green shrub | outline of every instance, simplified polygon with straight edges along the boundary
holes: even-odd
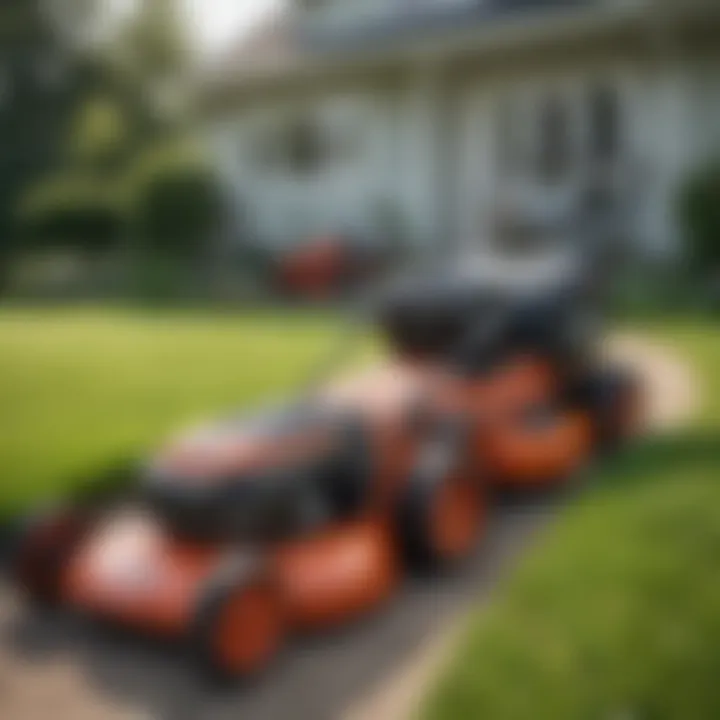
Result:
[[[640,720],[708,719],[720,717],[720,691],[716,680],[720,667],[720,619],[717,610],[720,599],[720,584],[713,559],[720,553],[720,491],[717,486],[718,452],[711,452],[709,438],[702,458],[698,459],[700,441],[691,438],[673,443],[672,456],[678,467],[663,471],[647,452],[645,462],[654,469],[632,478],[626,476],[627,487],[598,492],[567,515],[550,539],[527,561],[518,576],[509,583],[487,616],[474,618],[459,653],[445,673],[424,711],[425,719],[490,718],[494,720],[561,720],[629,718]]]
[[[605,310],[612,319],[622,321],[642,321],[660,317],[678,316],[691,312],[699,312],[702,308],[702,298],[693,274],[687,266],[676,262],[672,265],[662,263],[654,265],[646,261],[639,263],[626,262],[616,269],[607,289]]]
[[[130,292],[133,297],[152,304],[190,300],[198,300],[203,294],[198,282],[198,277],[192,264],[180,258],[175,258],[169,253],[146,253],[137,256],[130,270]]]
[[[72,248],[87,252],[101,252],[116,245],[123,235],[126,220],[122,208],[111,192],[105,187],[85,178],[68,176],[42,182],[29,191],[21,203],[18,218],[20,234],[27,249],[54,247]]]
[[[146,254],[190,260],[198,257],[217,232],[221,220],[222,204],[220,187],[211,168],[203,162],[197,154],[181,146],[170,144],[145,155],[131,172],[128,185],[128,198],[136,235]]]
[[[716,159],[692,173],[682,189],[680,196],[680,216],[683,225],[691,261],[696,268],[707,271],[715,271],[720,265],[720,159]]]

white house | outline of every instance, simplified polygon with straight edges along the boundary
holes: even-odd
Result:
[[[663,254],[677,246],[679,231],[674,211],[677,188],[689,169],[720,148],[720,3],[715,0],[296,0],[293,8],[242,43],[214,69],[209,82],[212,144],[231,196],[239,231],[269,245],[282,246],[314,234],[344,229],[380,237],[397,231],[420,247],[440,249],[481,244],[496,236],[500,213],[528,219],[582,217],[601,197],[600,214],[613,218],[614,230],[649,252]]]

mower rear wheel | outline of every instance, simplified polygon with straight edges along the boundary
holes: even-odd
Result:
[[[86,513],[65,509],[53,509],[32,515],[25,519],[18,533],[11,562],[12,575],[20,589],[31,601],[44,606],[55,606],[61,601],[63,572],[70,557],[89,527],[89,519]]]
[[[282,647],[286,630],[281,593],[276,584],[269,578],[258,573],[243,571],[221,575],[209,582],[204,591],[196,615],[194,636],[196,656],[209,679],[223,684],[250,679],[259,675],[268,668]]]

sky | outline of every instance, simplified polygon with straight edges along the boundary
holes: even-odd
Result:
[[[283,0],[183,0],[187,8],[198,48],[204,55],[210,55],[240,37],[255,25],[266,15],[284,4]]]
[[[285,4],[285,0],[180,0],[184,5],[189,17],[191,30],[198,51],[204,56],[211,56],[250,30],[265,16]],[[132,9],[139,0],[110,0],[110,7],[117,18]]]

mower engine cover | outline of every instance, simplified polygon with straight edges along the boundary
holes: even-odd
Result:
[[[144,494],[149,506],[170,532],[198,540],[268,540],[299,532],[360,501],[356,490],[362,483],[362,427],[351,415],[313,405],[299,404],[262,413],[254,417],[233,417],[188,433],[162,451],[149,465],[145,473]]]
[[[419,356],[437,359],[446,357],[469,331],[474,323],[497,304],[496,298],[483,287],[471,282],[459,283],[453,275],[440,272],[429,276],[420,276],[407,278],[388,291],[381,300],[379,311],[379,321],[392,347],[402,355]]]
[[[498,329],[488,335],[487,346],[481,350],[489,357],[503,357],[514,351],[537,351],[553,354],[562,354],[577,347],[577,327],[590,328],[587,289],[581,269],[569,258],[543,258],[523,262],[483,255],[470,255],[459,262],[454,260],[401,280],[381,296],[377,315],[390,344],[402,355],[444,360],[453,359],[464,340],[485,326]]]

